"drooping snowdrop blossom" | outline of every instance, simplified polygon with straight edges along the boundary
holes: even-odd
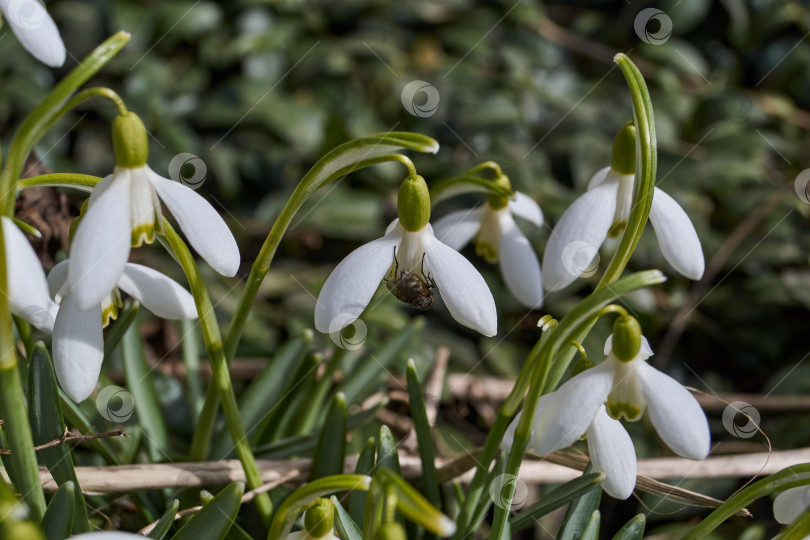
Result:
[[[549,396],[536,418],[534,427],[539,438],[535,443],[535,449],[539,456],[568,446],[578,439],[592,424],[600,410],[605,407],[610,416],[617,419],[624,417],[629,421],[638,421],[647,409],[654,428],[666,445],[680,456],[697,460],[704,459],[710,451],[710,435],[707,419],[696,399],[680,383],[649,365],[646,361],[653,353],[635,318],[622,315],[614,325],[614,334],[608,338],[605,347],[606,359],[601,363],[572,377]]]
[[[8,292],[11,312],[33,324],[38,330],[48,333],[52,332],[58,306],[50,299],[45,274],[34,250],[22,232],[9,217],[2,217],[2,225],[5,247],[5,255],[8,277]]]
[[[631,124],[619,131],[614,144],[611,165],[600,170],[592,177],[585,192],[566,210],[553,230],[543,257],[543,264],[546,289],[550,291],[560,290],[591,270],[593,261],[606,238],[620,236],[627,224],[631,209],[635,177],[635,130]],[[663,256],[679,273],[690,279],[697,280],[702,277],[704,269],[704,258],[699,238],[687,214],[675,200],[659,188],[655,188],[650,217]]]
[[[603,490],[614,498],[625,499],[630,496],[635,486],[637,474],[637,463],[634,447],[629,435],[618,420],[613,419],[607,414],[605,406],[601,405],[581,436],[585,434],[589,453],[594,470],[606,474],[602,486]],[[531,434],[532,445],[539,456],[564,448],[566,446],[558,445],[550,450],[543,443],[542,434],[533,426]],[[519,413],[508,427],[502,442],[503,448],[510,452],[513,443],[515,430],[522,413]],[[535,419],[554,394],[554,393],[541,396],[536,410]],[[544,453],[537,451],[538,445]]]
[[[786,490],[777,495],[773,503],[773,511],[776,521],[782,524],[790,524],[802,515],[806,510],[810,509],[810,486],[799,486],[801,487],[791,488]]]
[[[157,316],[167,319],[197,319],[197,312],[192,295],[178,283],[157,271],[138,264],[126,263],[122,272],[119,276],[116,285],[99,303],[86,309],[81,306],[75,293],[68,284],[73,258],[57,264],[48,275],[48,284],[51,294],[60,305],[53,331],[53,358],[56,375],[63,389],[77,403],[87,398],[95,388],[104,355],[103,330],[110,320],[116,318],[120,300],[119,289],[131,295]]]
[[[430,205],[428,190],[423,177],[405,179],[400,189],[398,200],[398,220],[391,224],[383,237],[363,245],[348,255],[329,276],[320,293],[315,310],[315,326],[320,332],[333,333],[341,330],[355,321],[366,307],[380,284],[385,280],[390,291],[401,300],[419,309],[428,309],[433,302],[431,289],[435,286],[452,316],[461,324],[490,337],[497,333],[497,315],[493,297],[481,274],[458,252],[437,239],[429,223]]]
[[[437,239],[458,251],[474,239],[477,254],[484,257],[490,263],[498,262],[504,281],[512,295],[526,307],[533,308],[542,306],[543,298],[542,277],[540,263],[536,254],[528,240],[515,223],[513,215],[521,217],[538,227],[543,225],[543,214],[536,202],[528,196],[516,191],[512,200],[502,197],[490,196],[481,207],[453,212],[438,220],[434,225],[434,231]]]
[[[13,32],[25,49],[41,62],[52,67],[59,67],[64,64],[66,51],[58,30],[53,20],[45,9],[44,5],[37,0],[0,0],[0,11]]]
[[[166,204],[194,249],[218,272],[226,276],[234,276],[238,270],[240,257],[236,241],[222,218],[206,200],[189,187],[158,175],[146,163],[148,148],[146,131],[139,117],[131,112],[114,119],[113,139],[116,161],[114,173],[103,179],[96,187],[90,197],[87,211],[77,229],[71,246],[72,260],[67,278],[79,307],[86,310],[99,304],[115,286],[127,262],[131,246],[136,247],[154,241],[156,230],[162,230],[161,201]]]

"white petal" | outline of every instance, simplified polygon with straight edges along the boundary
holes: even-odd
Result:
[[[544,254],[543,261],[545,288],[550,291],[561,290],[583,274],[592,274],[595,270],[593,262],[612,224],[615,210],[618,184],[608,183],[599,186],[581,195],[565,212],[553,230]]]
[[[697,401],[690,392],[674,379],[645,363],[639,365],[636,371],[640,381],[643,395],[647,405],[651,421],[656,431],[669,448],[682,457],[698,460],[707,458],[710,448],[710,434],[707,418]]]
[[[49,296],[45,275],[37,255],[23,233],[9,217],[2,217],[2,227],[5,244],[5,255],[8,272],[8,287],[11,312],[23,318],[40,330],[46,332],[52,332],[54,322],[52,314],[55,310],[55,306]]]
[[[810,507],[810,487],[806,486],[801,486],[786,490],[779,494],[775,499],[773,505],[773,511],[776,521],[786,525],[791,523],[797,519],[802,513]]]
[[[85,309],[99,305],[104,297],[113,290],[129,256],[131,234],[130,223],[129,176],[115,174],[102,180],[95,189],[93,198],[88,206],[87,212],[77,228],[71,247],[71,261],[68,274],[68,285],[80,308]]]
[[[607,166],[597,171],[592,177],[589,181],[586,189],[591,190],[601,185],[608,179],[608,174],[611,170],[611,166]]]
[[[665,258],[679,273],[692,280],[698,280],[702,277],[705,265],[704,258],[699,238],[687,214],[675,200],[660,189],[655,188],[650,217],[661,250]]]
[[[608,415],[604,406],[601,406],[587,432],[587,438],[589,453],[594,469],[605,474],[605,479],[602,485],[603,490],[613,497],[620,499],[627,499],[631,494],[635,486],[637,473],[637,462],[634,448],[631,438],[619,421],[612,418]]]
[[[47,282],[50,294],[57,302],[61,302],[61,290],[68,278],[69,266],[69,260],[65,260],[56,264],[50,271],[47,277]]]
[[[542,276],[539,260],[532,246],[517,226],[511,216],[507,213],[502,213],[500,217],[501,233],[499,244],[500,254],[499,252],[500,269],[507,287],[512,294],[520,303],[529,308],[536,308],[542,306],[543,298]]]
[[[157,316],[166,319],[196,319],[198,315],[192,295],[178,283],[157,271],[141,265],[128,263],[118,281],[118,286],[139,301]]]
[[[543,214],[537,202],[526,194],[519,192],[514,192],[515,199],[509,201],[508,206],[509,210],[515,215],[527,220],[540,228],[543,223]]]
[[[481,214],[482,212],[480,208],[472,208],[453,212],[439,219],[433,225],[435,237],[445,244],[458,251],[466,245],[476,234],[479,230],[481,225]]]
[[[434,238],[426,237],[424,246],[426,254],[425,258],[427,271],[435,281],[440,294],[450,313],[457,322],[475,330],[486,336],[494,336],[497,332],[497,313],[493,297],[484,279],[468,260],[455,250]]]
[[[331,333],[341,330],[356,320],[366,307],[385,276],[393,264],[395,247],[399,244],[401,237],[401,228],[396,229],[382,237],[359,247],[342,260],[327,279],[319,295],[315,309],[315,326],[318,331],[325,333]]]
[[[51,67],[59,67],[64,64],[66,53],[65,48],[56,25],[42,4],[35,0],[0,0],[0,7],[6,20],[22,45],[39,61]]]
[[[534,426],[535,434],[535,452],[539,455],[544,455],[569,446],[583,435],[604,403],[611,389],[613,378],[613,370],[608,363],[604,362],[571,378],[554,392],[550,394],[543,408],[536,417]]]
[[[53,335],[53,358],[55,371],[60,384],[69,397],[79,403],[91,395],[96,385],[104,356],[101,311],[100,304],[86,310],[80,309],[76,298],[70,293],[63,300],[55,323]]]
[[[239,250],[233,235],[220,215],[203,197],[190,188],[179,183],[159,176],[150,170],[150,179],[160,198],[171,211],[189,242],[200,255],[205,260],[220,274],[230,277],[236,275],[240,264]]]

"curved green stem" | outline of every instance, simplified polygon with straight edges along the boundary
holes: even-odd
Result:
[[[0,284],[4,289],[0,295],[0,363],[0,417],[4,420],[3,427],[11,454],[9,458],[11,462],[10,470],[15,487],[27,504],[35,521],[39,522],[44,514],[46,508],[44,494],[39,478],[37,459],[35,453],[32,434],[26,409],[24,393],[22,389],[18,365],[18,358],[13,335],[9,298],[6,292],[8,275],[5,241],[3,228],[0,226]]]
[[[6,161],[0,174],[0,212],[11,214],[15,195],[15,184],[21,174],[27,155],[48,129],[65,111],[64,106],[76,90],[113,58],[126,44],[130,38],[130,33],[118,32],[100,45],[62,80],[57,85],[39,105],[32,110],[15,133],[10,146]]]
[[[531,379],[523,410],[534,411],[541,395],[553,389],[573,357],[575,349],[571,348],[558,354],[554,349],[557,338],[565,328],[570,328],[570,332],[564,332],[568,341],[581,341],[599,317],[582,320],[576,325],[570,325],[571,317],[581,306],[606,289],[613,291],[617,285],[612,285],[621,275],[637,244],[649,217],[655,184],[657,152],[651,100],[644,80],[637,68],[626,55],[618,54],[615,59],[624,76],[631,94],[636,128],[636,178],[631,213],[617,250],[593,294],[579,304],[558,326],[553,332],[554,340],[529,357],[527,363],[539,362],[537,369],[529,369],[520,373],[524,378],[528,372]],[[482,456],[482,464],[477,470],[459,519],[461,527],[455,538],[460,538],[469,533],[470,519],[480,498],[487,469],[495,455],[492,449],[497,449],[497,444],[489,442],[491,437],[499,443],[512,416],[527,386],[526,381],[519,378],[513,392],[501,408],[498,418],[505,417],[507,421],[495,421],[499,430],[491,429],[485,447],[493,454]],[[510,474],[516,474],[528,443],[533,414],[524,414],[519,422],[505,471]],[[509,504],[495,508],[495,518],[493,524],[493,538],[500,538],[506,524]],[[505,493],[507,499],[511,502],[511,494]]]
[[[20,190],[33,187],[69,187],[89,192],[103,179],[96,176],[75,173],[53,173],[42,175],[34,176],[21,179],[17,182],[17,188]]]
[[[704,519],[685,536],[683,540],[692,540],[705,537],[726,520],[757,499],[792,488],[810,485],[810,463],[789,467],[756,482],[743,489],[728,499]]]
[[[315,164],[300,182],[278,216],[267,236],[252,266],[227,333],[224,346],[225,355],[229,362],[233,358],[245,325],[261,284],[268,271],[281,240],[296,213],[315,191],[335,180],[359,169],[383,162],[396,161],[406,165],[410,175],[415,175],[416,171],[410,159],[398,153],[390,154],[393,150],[403,148],[419,151],[435,152],[439,145],[430,138],[414,134],[394,132],[355,140],[335,148]],[[209,386],[191,444],[190,455],[191,460],[203,460],[207,457],[218,405],[218,397],[214,388]]]
[[[268,540],[282,540],[287,537],[295,517],[316,499],[338,491],[360,490],[368,492],[371,482],[371,477],[363,475],[348,474],[329,476],[312,481],[290,494],[279,507],[273,519],[268,536]]]
[[[218,325],[216,321],[214,309],[198,268],[190,251],[168,221],[164,218],[163,225],[168,243],[186,274],[194,299],[198,314],[206,349],[212,369],[213,386],[222,400],[225,419],[233,441],[237,455],[244,469],[247,484],[250,489],[256,489],[263,483],[240,418],[237,403],[231,382]],[[254,499],[258,510],[265,523],[269,525],[272,514],[272,504],[267,493],[258,494]]]

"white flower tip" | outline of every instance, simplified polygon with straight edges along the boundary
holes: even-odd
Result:
[[[449,536],[453,535],[457,531],[457,527],[454,521],[447,516],[442,516],[439,520],[438,526],[439,534],[442,536]]]
[[[426,151],[431,153],[434,154],[438,153],[440,146],[438,142],[434,140],[434,143],[426,148]]]

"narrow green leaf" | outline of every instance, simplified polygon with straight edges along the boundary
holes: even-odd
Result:
[[[61,438],[64,432],[65,425],[59,400],[59,394],[55,375],[48,350],[43,343],[38,342],[32,351],[29,369],[29,414],[34,444],[39,446]],[[67,446],[62,444],[40,450],[37,455],[48,468],[57,484],[61,486],[70,481],[77,488],[70,491],[75,494],[75,503],[72,507],[75,513],[72,518],[73,527],[72,532],[78,534],[89,530],[88,518],[84,496],[79,488],[72,457]]]
[[[379,468],[374,475],[383,481],[387,487],[393,488],[397,503],[397,509],[405,516],[412,521],[423,526],[428,530],[438,535],[449,536],[457,530],[454,522],[427,501],[414,487],[409,484],[398,474],[387,468]]]
[[[341,539],[346,540],[362,540],[362,532],[347,511],[343,508],[336,496],[332,496],[330,499],[335,507],[335,525]]]
[[[200,372],[200,360],[203,348],[197,322],[191,319],[185,319],[180,321],[183,338],[181,342],[182,356],[186,372],[185,380],[187,391],[187,399],[190,409],[193,423],[196,425],[203,404],[204,392],[204,386],[202,376]]]
[[[176,540],[199,540],[203,538],[207,540],[219,540],[224,538],[235,519],[241,504],[241,498],[244,492],[244,484],[240,482],[235,482],[222,489],[217,496],[207,504],[186,523],[171,539]]]
[[[401,475],[401,469],[398,457],[397,442],[388,426],[382,425],[380,429],[377,450],[377,468],[388,469],[392,471],[397,475]]]
[[[585,493],[594,487],[600,485],[604,478],[604,473],[589,473],[574,479],[558,487],[528,507],[524,508],[510,520],[513,533],[520,531],[531,525],[541,517],[562,506]]]
[[[576,540],[580,538],[591,520],[592,515],[598,508],[602,493],[601,487],[597,486],[592,488],[570,505],[567,511],[560,529],[557,535],[557,540]],[[592,472],[592,467],[590,463],[583,474],[588,474]]]
[[[792,466],[760,480],[744,488],[728,499],[705,518],[685,536],[683,540],[691,540],[705,537],[719,525],[755,500],[795,487],[810,485],[810,463]]]
[[[299,367],[280,401],[274,408],[273,414],[266,416],[270,420],[263,423],[266,427],[261,434],[262,440],[276,441],[293,432],[292,427],[297,420],[296,413],[307,399],[306,391],[312,384],[317,373],[317,369],[323,358],[321,353],[317,352],[306,355]]]
[[[75,494],[76,489],[75,485],[71,480],[61,485],[52,499],[46,511],[42,521],[42,527],[46,540],[63,540],[69,537],[71,532],[74,513],[74,508],[76,499]]]
[[[331,356],[326,362],[326,368],[321,376],[317,380],[309,396],[308,402],[301,415],[298,432],[302,434],[310,433],[319,420],[324,418],[324,407],[322,406],[334,381],[334,374],[343,363],[347,356],[354,354],[352,350],[335,347]]]
[[[632,518],[613,536],[613,540],[642,540],[646,522],[645,514],[638,514]]]
[[[241,418],[249,439],[253,445],[258,440],[267,424],[278,411],[280,401],[289,391],[296,372],[300,369],[314,335],[312,331],[308,329],[284,343],[268,362],[264,368],[251,382],[241,394],[238,403]],[[228,457],[231,453],[233,445],[228,433],[224,432],[218,436],[210,455],[216,459]]]
[[[389,338],[385,342],[379,349],[374,351],[374,361],[360,362],[357,368],[351,373],[346,374],[346,378],[338,388],[346,397],[347,403],[355,403],[361,401],[372,389],[386,378],[389,370],[395,360],[400,357],[400,352],[406,347],[413,337],[424,325],[424,319],[417,318]]]
[[[179,500],[173,498],[166,511],[160,518],[155,526],[147,537],[157,540],[162,540],[165,538],[174,522],[179,506]]]
[[[598,540],[600,526],[601,520],[601,515],[599,510],[594,510],[582,534],[579,538],[581,540]]]
[[[347,407],[345,399],[342,393],[338,393],[333,400],[321,431],[310,471],[310,481],[327,476],[339,474],[343,472],[346,449],[347,421]]]
[[[147,363],[140,334],[136,324],[128,328],[124,335],[122,342],[123,365],[128,389],[132,394],[136,413],[139,426],[147,436],[147,447],[152,461],[163,461],[170,453],[168,432]]]
[[[359,475],[370,475],[374,470],[376,458],[376,441],[374,437],[370,437],[366,442],[359,455],[356,465],[355,473]],[[367,495],[365,491],[356,491],[351,493],[349,501],[349,514],[355,523],[363,523]]]
[[[260,446],[254,450],[254,454],[266,458],[280,459],[296,455],[309,455],[317,445],[318,437],[317,433],[309,435],[302,435],[286,438],[276,442]],[[376,417],[377,412],[388,404],[389,400],[386,397],[372,406],[348,417],[347,428],[350,432],[364,425]]]
[[[441,510],[439,485],[435,465],[434,445],[428,420],[426,405],[413,359],[409,359],[407,366],[407,385],[411,414],[414,424],[420,458],[422,466],[422,479],[425,495],[429,502]]]

